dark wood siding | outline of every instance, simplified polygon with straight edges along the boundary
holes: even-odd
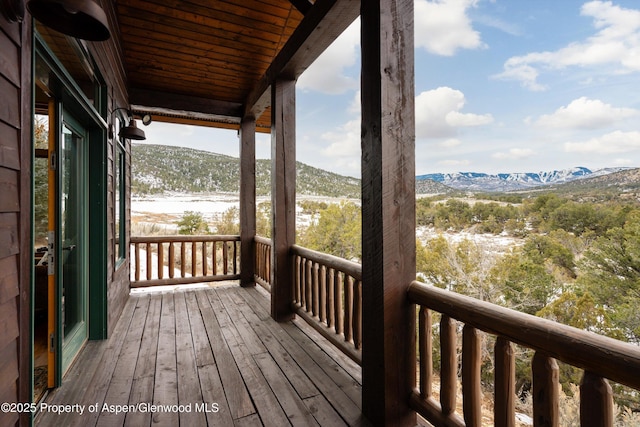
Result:
[[[29,402],[29,349],[30,246],[31,206],[30,202],[31,104],[31,31],[29,21],[22,24],[10,23],[0,14],[0,92],[3,98],[0,107],[0,324],[0,402]],[[17,413],[0,413],[0,425],[6,426],[15,425],[20,420]],[[25,416],[21,423],[29,422]]]
[[[107,220],[106,235],[107,247],[106,271],[107,277],[107,301],[108,309],[107,316],[108,336],[112,332],[128,298],[129,290],[129,261],[128,256],[124,263],[117,264],[115,250],[115,202],[115,183],[114,179],[116,154],[115,140],[107,140],[106,155],[106,176],[107,192],[106,198]],[[120,107],[128,107],[129,104],[125,73],[122,63],[121,41],[119,31],[112,31],[112,36],[107,42],[88,43],[89,49],[104,79],[108,89],[108,112]],[[99,1],[104,9],[112,29],[118,29],[118,25],[113,1]],[[127,222],[127,230],[130,230],[130,197],[127,189],[126,201],[127,205],[127,215],[121,219]],[[128,148],[125,173],[128,177],[130,165],[130,151]],[[112,118],[110,114],[106,122],[111,123]],[[127,178],[127,183],[131,182]]]

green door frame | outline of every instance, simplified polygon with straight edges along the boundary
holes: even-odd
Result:
[[[56,119],[56,129],[61,125],[62,106],[77,118],[86,130],[89,139],[88,150],[88,184],[89,190],[88,215],[89,263],[89,340],[98,340],[107,338],[107,258],[108,254],[107,243],[107,123],[104,117],[106,109],[106,95],[102,101],[101,112],[96,109],[46,44],[34,29],[34,83],[38,64],[47,67],[49,72],[49,87],[58,104]],[[56,334],[55,344],[57,349],[62,349],[62,334]],[[57,369],[55,382],[58,387],[62,382],[62,371]],[[31,306],[34,307],[33,288]]]

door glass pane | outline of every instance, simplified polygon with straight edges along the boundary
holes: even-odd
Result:
[[[65,343],[81,330],[86,329],[85,314],[85,290],[86,284],[84,256],[84,208],[85,198],[83,193],[84,179],[82,156],[82,138],[65,124],[63,128],[63,136],[60,149],[60,177],[61,181],[60,194],[60,220],[62,284],[61,310],[63,330],[63,335]]]

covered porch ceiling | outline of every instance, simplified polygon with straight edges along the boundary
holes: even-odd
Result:
[[[115,37],[119,37],[130,102],[134,112],[138,114],[151,113],[154,120],[237,129],[243,116],[255,117],[257,131],[270,132],[270,84],[277,78],[296,79],[342,32],[359,14],[360,2],[345,0],[318,0],[312,3],[307,0],[117,0],[115,7],[118,29],[111,32]]]

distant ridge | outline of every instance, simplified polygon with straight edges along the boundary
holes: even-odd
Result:
[[[157,194],[168,192],[199,193],[239,193],[239,158],[189,148],[148,144],[132,144],[132,191],[134,195]],[[303,195],[360,198],[360,179],[344,176],[315,168],[297,161],[297,193]],[[256,190],[258,195],[265,195],[270,193],[270,161],[258,159],[256,163]]]
[[[508,173],[490,174],[473,172],[437,173],[417,176],[417,181],[430,180],[437,182],[458,190],[481,192],[496,192],[519,191],[542,186],[560,184],[595,176],[599,176],[621,171],[630,168],[610,168],[593,171],[585,167],[575,167],[569,169],[532,173]]]
[[[184,193],[239,193],[239,158],[189,148],[147,144],[132,144],[132,191],[134,195],[158,194],[171,192]],[[531,173],[502,173],[493,175],[484,173],[468,172],[427,174],[416,177],[416,195],[455,194],[461,192],[551,191],[586,194],[595,191],[613,193],[627,190],[626,198],[640,191],[640,169],[624,168],[609,168],[592,171],[584,166],[558,171]],[[361,185],[359,179],[337,174],[297,162],[297,194],[330,197],[361,198]],[[270,160],[256,160],[256,190],[258,195],[270,194]]]

